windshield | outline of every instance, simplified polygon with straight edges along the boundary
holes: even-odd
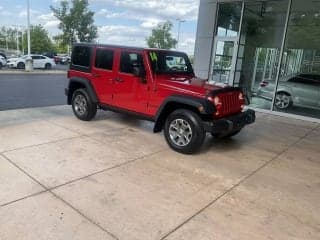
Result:
[[[149,56],[153,72],[156,73],[168,74],[173,73],[177,74],[181,73],[188,74],[193,74],[193,70],[188,57],[186,54],[178,52],[166,51],[149,51]]]

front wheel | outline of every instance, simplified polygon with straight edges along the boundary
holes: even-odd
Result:
[[[20,69],[25,69],[25,64],[22,62],[21,62],[17,64],[17,68]]]
[[[189,110],[183,109],[178,109],[169,115],[167,119],[166,119],[164,131],[165,138],[169,146],[174,150],[181,153],[186,154],[191,154],[197,152],[201,147],[206,136],[204,128],[202,122],[201,118],[195,113]]]
[[[287,109],[292,106],[292,101],[291,97],[288,93],[282,92],[280,92],[276,94],[275,103],[276,108],[284,110],[285,109]]]
[[[97,104],[93,102],[85,89],[78,89],[73,93],[72,102],[72,108],[74,113],[77,118],[84,121],[88,121],[92,120],[95,116],[97,111]]]

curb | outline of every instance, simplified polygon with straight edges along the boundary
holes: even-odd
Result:
[[[25,71],[21,71],[17,70],[19,71],[7,70],[0,70],[0,75],[3,74],[19,74],[23,75],[28,74],[30,75],[35,74],[67,74],[67,71],[59,70],[36,70],[29,72]]]

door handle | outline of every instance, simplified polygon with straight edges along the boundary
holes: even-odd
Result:
[[[123,79],[119,77],[114,78],[114,82],[115,81],[120,83],[123,82]]]
[[[101,77],[101,75],[96,73],[95,73],[90,74],[94,77]]]

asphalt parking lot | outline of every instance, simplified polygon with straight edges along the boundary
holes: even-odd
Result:
[[[258,114],[256,123],[248,127],[232,140],[217,140],[208,138],[200,154],[189,156],[178,154],[168,148],[161,134],[152,134],[152,123],[133,119],[127,116],[108,112],[100,112],[93,122],[82,122],[74,118],[68,105],[52,107],[4,111],[0,113],[0,240],[19,239],[27,240],[42,239],[140,239],[200,240],[251,239],[320,239],[320,124],[301,121],[263,114]]]
[[[32,73],[27,73],[21,70],[11,69],[9,70],[0,70],[0,111],[4,110],[21,108],[40,107],[62,105],[66,104],[66,97],[64,94],[64,90],[68,83],[67,74],[65,71],[55,70],[50,71],[44,70],[36,70]]]

